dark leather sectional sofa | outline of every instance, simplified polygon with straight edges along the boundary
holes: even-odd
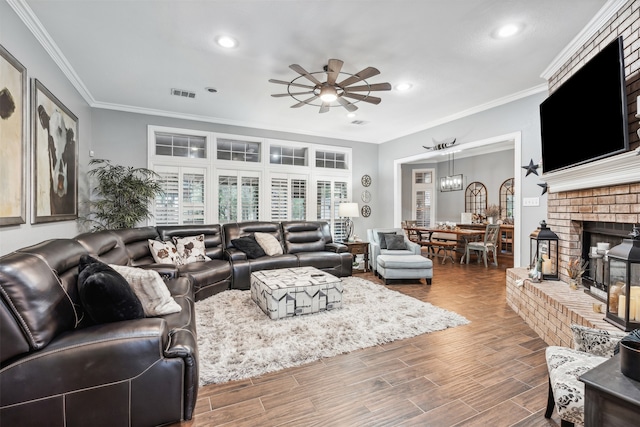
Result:
[[[228,289],[249,289],[251,271],[310,265],[339,276],[349,276],[352,272],[352,258],[346,247],[332,242],[328,224],[324,222],[252,222],[194,226],[163,226],[84,233],[70,239],[54,239],[15,251],[0,258],[0,425],[97,426],[155,426],[192,418],[198,390],[198,354],[195,321],[195,301]],[[163,277],[172,296],[182,308],[181,312],[163,316],[95,325],[83,312],[77,289],[79,257],[88,253],[106,263],[156,269]],[[179,266],[155,263],[149,249],[148,239],[168,239],[204,234],[206,251],[211,260]],[[284,255],[251,259],[233,247],[231,240],[257,231],[271,233],[282,243]]]

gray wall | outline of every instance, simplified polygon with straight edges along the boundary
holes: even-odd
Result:
[[[351,147],[353,151],[353,199],[361,205],[360,195],[364,188],[359,181],[363,174],[369,174],[373,184],[368,189],[372,194],[371,217],[354,219],[356,235],[365,236],[367,228],[393,226],[394,160],[425,152],[422,145],[431,143],[433,137],[437,140],[455,136],[460,144],[520,131],[522,135],[522,153],[523,165],[533,159],[536,163],[540,157],[539,117],[538,105],[547,96],[541,93],[379,145],[246,128],[91,108],[69,82],[47,53],[6,2],[0,2],[0,43],[27,67],[28,76],[37,78],[78,117],[79,129],[78,141],[79,147],[79,201],[87,200],[89,192],[86,174],[90,150],[94,150],[94,158],[105,158],[119,164],[143,167],[147,165],[147,125],[154,125],[206,130],[243,135]],[[31,179],[27,179],[27,224],[0,228],[0,255],[22,247],[53,238],[72,237],[81,231],[75,221],[68,221],[31,225]],[[521,208],[522,216],[521,242],[527,242],[529,233],[546,214],[546,196],[542,196],[539,208]],[[522,181],[522,197],[540,196],[539,179],[531,176]],[[528,244],[524,244],[522,259],[528,260]],[[81,215],[85,211],[82,205],[78,208]],[[30,176],[30,165],[26,176]],[[30,130],[27,136],[30,142]]]
[[[60,70],[36,39],[6,2],[0,1],[0,43],[19,61],[26,67],[30,86],[32,78],[36,78],[74,114],[78,117],[78,130],[77,141],[79,145],[78,174],[79,199],[86,196],[88,189],[86,183],[86,166],[88,159],[88,148],[92,143],[92,110]],[[26,182],[27,213],[26,224],[0,228],[0,255],[22,247],[34,244],[47,239],[74,236],[79,229],[75,221],[69,221],[35,224],[30,224],[32,216],[32,188],[33,182],[30,176],[32,166],[29,160],[27,167]],[[31,103],[28,99],[27,126],[28,155],[30,160],[31,146]]]
[[[539,110],[539,105],[547,96],[546,92],[541,92],[519,100],[484,111],[388,142],[380,145],[378,160],[379,179],[382,185],[381,191],[388,194],[394,194],[394,161],[425,153],[422,145],[430,145],[434,139],[439,141],[449,137],[457,137],[457,145],[482,140],[517,132],[521,132],[521,147],[515,149],[521,149],[522,165],[528,164],[531,158],[537,164],[541,156]],[[537,184],[542,182],[537,176],[531,175],[524,179],[525,169],[520,169],[522,184],[521,194],[517,196],[520,201],[524,197],[540,197],[540,206],[536,207],[517,208],[521,216],[521,228],[517,237],[520,244],[521,265],[528,263],[529,255],[529,233],[537,228],[540,221],[546,217],[547,195],[541,196],[541,188]],[[384,205],[377,219],[380,227],[400,226],[394,223],[394,207],[392,202]]]
[[[478,181],[484,184],[487,188],[488,204],[499,204],[499,188],[505,180],[513,177],[514,171],[514,150],[504,150],[497,152],[454,160],[454,174],[463,174],[463,190],[459,191],[443,192],[436,190],[435,197],[436,212],[435,217],[436,222],[444,222],[448,221],[460,223],[461,215],[465,208],[465,188],[472,182]],[[445,176],[449,173],[449,163],[447,161],[438,163],[402,164],[402,219],[411,219],[412,215],[411,182],[413,169],[436,168],[436,186],[440,177]]]

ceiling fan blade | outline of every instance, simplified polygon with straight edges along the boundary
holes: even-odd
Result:
[[[373,67],[368,67],[363,70],[349,77],[338,84],[341,88],[357,82],[364,79],[380,74],[380,71]]]
[[[316,78],[305,70],[304,68],[297,64],[294,64],[290,65],[290,68],[305,77],[312,82],[317,85],[321,85],[322,83]]]
[[[290,108],[298,108],[304,105],[306,105],[312,102],[320,96],[316,95],[291,106]]]
[[[343,61],[338,59],[329,59],[327,67],[327,83],[330,85],[334,85],[338,76],[343,65]]]
[[[367,96],[353,93],[345,92],[344,92],[342,96],[347,97],[374,104],[378,105],[381,101],[381,98],[371,96]]]
[[[319,112],[320,113],[325,113],[329,111],[330,109],[330,103],[324,102],[322,102]]]
[[[337,100],[338,103],[344,107],[347,111],[351,112],[355,112],[358,108],[357,106],[351,103],[345,99],[341,97],[338,97]]]
[[[391,90],[392,86],[388,83],[379,83],[377,84],[353,86],[345,88],[343,89],[346,91],[352,92],[357,91],[382,91]]]
[[[274,83],[288,85],[292,86],[305,88],[309,89],[313,89],[315,88],[314,86],[304,85],[297,83],[279,80],[274,79],[270,79],[269,82]]]
[[[275,97],[280,97],[293,96],[309,94],[313,94],[315,92],[311,91],[307,91],[309,92],[288,93],[277,94],[273,94],[270,96]]]

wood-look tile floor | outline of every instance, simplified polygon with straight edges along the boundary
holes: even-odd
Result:
[[[560,421],[555,411],[551,421],[544,418],[547,393],[547,372],[544,353],[546,345],[505,302],[505,270],[513,258],[499,258],[499,267],[473,263],[467,265],[434,263],[433,282],[431,286],[416,281],[387,285],[387,287],[465,316],[470,324],[361,350],[255,378],[200,388],[193,420],[173,425],[173,427],[234,426],[484,426],[559,426]],[[382,284],[372,273],[360,273],[360,277]]]

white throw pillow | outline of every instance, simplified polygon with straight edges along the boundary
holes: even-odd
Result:
[[[163,315],[180,312],[182,307],[174,300],[164,282],[157,271],[125,266],[111,264],[110,266],[125,278],[142,304],[144,310],[145,316],[150,317]]]
[[[254,236],[259,245],[260,245],[268,256],[278,255],[283,254],[283,250],[281,244],[272,234],[256,232]]]
[[[206,250],[204,240],[204,233],[196,236],[189,236],[180,238],[176,237],[173,238],[178,254],[185,264],[196,262],[208,261],[212,259],[206,255]]]
[[[149,239],[148,240],[150,251],[156,263],[165,264],[183,265],[184,263],[179,255],[175,246],[172,242],[168,241],[161,241]]]

